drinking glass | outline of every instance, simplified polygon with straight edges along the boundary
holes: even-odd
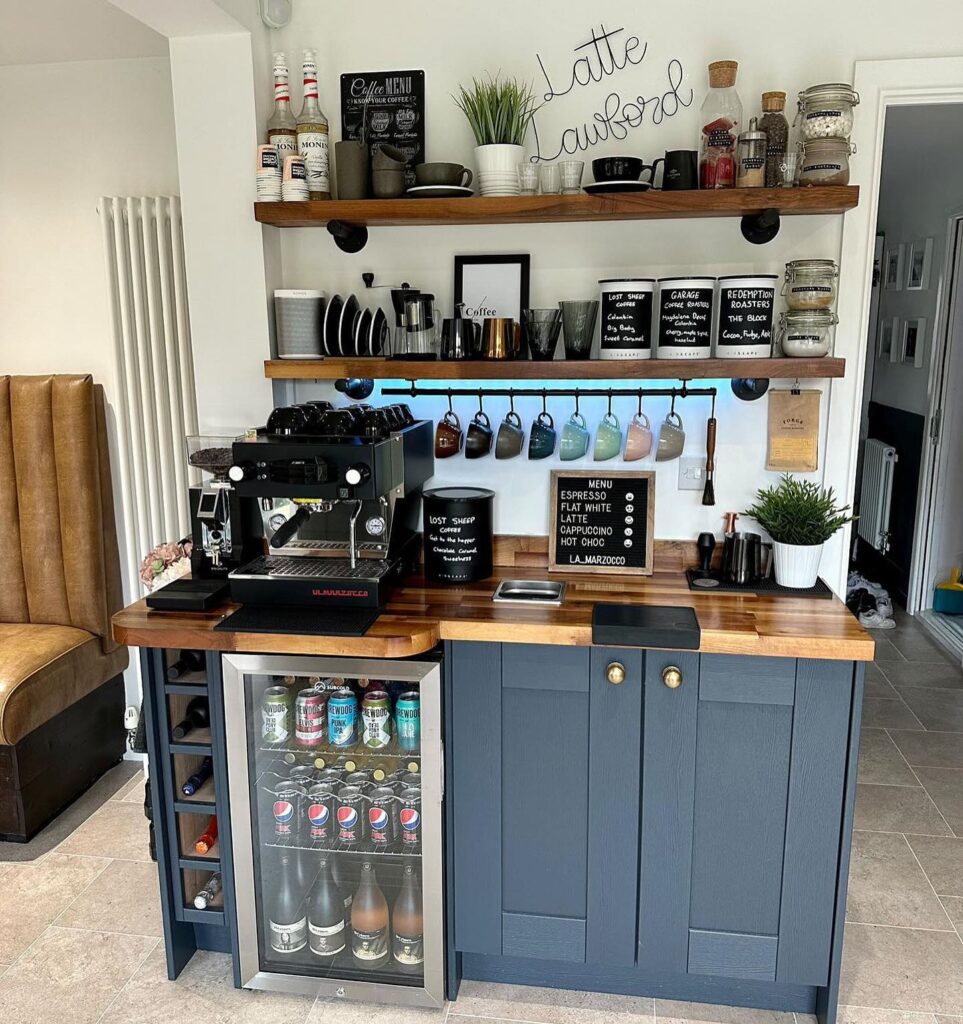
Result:
[[[560,175],[562,194],[576,194],[580,193],[584,166],[584,162],[580,160],[565,160],[558,164]]]
[[[598,300],[563,300],[558,303],[562,316],[565,354],[567,359],[584,360],[590,357],[599,305]]]
[[[520,190],[520,194],[536,194],[538,189],[538,166],[529,162],[519,163],[517,167]]]
[[[539,170],[538,174],[539,178],[540,190],[542,194],[558,194],[561,190],[561,181],[560,177],[559,166],[553,163],[543,163],[539,165]]]
[[[795,187],[797,182],[799,155],[798,151],[792,150],[787,150],[783,156],[779,166],[780,178],[779,183],[779,187]]]
[[[522,321],[525,338],[528,344],[530,355],[533,360],[550,360],[554,358],[562,322],[562,315],[559,309],[523,309],[522,314]]]

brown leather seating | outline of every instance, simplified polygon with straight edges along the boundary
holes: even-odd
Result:
[[[111,639],[110,617],[122,604],[122,599],[102,389],[88,376],[0,377],[0,520],[4,535],[0,551],[0,745],[12,746],[122,672],[128,663],[128,652]]]

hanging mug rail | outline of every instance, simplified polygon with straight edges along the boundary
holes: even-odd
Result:
[[[523,388],[434,388],[420,387],[412,381],[408,387],[386,387],[381,389],[382,396],[401,397],[440,397],[444,398],[463,397],[488,398],[501,397],[514,398],[536,397],[544,399],[550,397],[588,398],[593,397],[667,397],[683,399],[688,397],[705,396],[715,399],[718,390],[714,387],[689,387],[686,381],[677,387],[633,388]]]

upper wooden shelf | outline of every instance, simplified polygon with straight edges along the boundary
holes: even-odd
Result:
[[[750,378],[816,379],[844,377],[845,359],[825,357],[821,358],[709,359],[672,360],[668,359],[633,360],[539,361],[524,360],[510,361],[479,360],[465,361],[440,361],[363,358],[342,358],[265,360],[265,377],[272,379],[290,379],[335,380],[348,377],[362,377],[376,379],[433,380],[629,380],[633,379],[680,380]]]
[[[858,186],[817,186],[780,189],[759,188],[694,191],[651,191],[600,195],[529,195],[510,197],[439,199],[411,199],[286,202],[255,202],[256,221],[280,227],[303,227],[324,226],[331,220],[365,226],[394,226],[468,224],[495,224],[720,217],[740,217],[775,207],[782,215],[824,215],[844,213],[857,205],[859,194]]]

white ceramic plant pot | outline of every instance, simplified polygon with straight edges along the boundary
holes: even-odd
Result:
[[[813,545],[796,545],[774,542],[775,577],[778,584],[785,587],[803,589],[814,587],[817,581],[818,570],[823,544]]]
[[[474,148],[474,154],[481,195],[516,195],[520,193],[518,180],[517,167],[524,159],[524,147],[519,145],[501,144],[490,144]]]

